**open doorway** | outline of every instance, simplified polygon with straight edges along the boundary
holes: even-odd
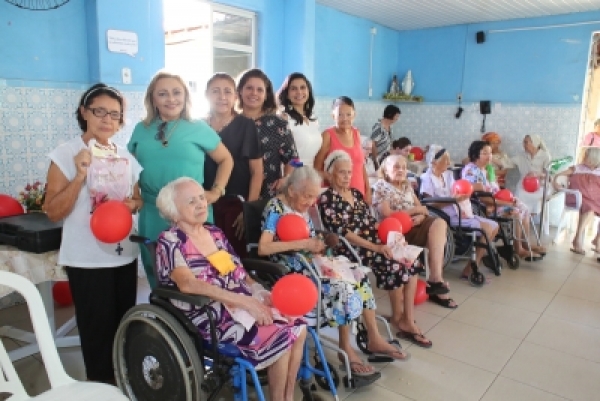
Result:
[[[204,95],[207,82],[215,72],[224,72],[235,78],[243,71],[255,67],[256,43],[255,37],[256,27],[256,18],[254,13],[236,8],[214,5],[202,0],[186,0],[172,1],[164,0],[165,60],[165,69],[183,77],[190,89],[192,104],[192,118],[206,117],[209,107]]]
[[[588,64],[583,92],[579,134],[577,146],[577,161],[581,158],[581,151],[582,146],[600,146],[600,143],[583,143],[591,141],[588,139],[584,140],[587,134],[594,131],[594,123],[600,116],[600,32],[594,32],[592,36]]]

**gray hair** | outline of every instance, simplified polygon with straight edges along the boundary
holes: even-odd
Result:
[[[162,217],[172,223],[175,223],[179,216],[179,212],[175,203],[175,199],[177,192],[177,188],[182,184],[191,182],[201,186],[197,181],[189,177],[182,177],[172,181],[167,184],[160,190],[156,199],[156,205],[161,216]]]
[[[326,173],[331,173],[335,164],[340,161],[346,161],[352,164],[352,160],[348,153],[342,150],[335,150],[328,155],[324,162],[324,169]]]
[[[287,178],[280,191],[283,193],[287,193],[290,188],[294,188],[296,190],[301,190],[306,187],[307,183],[311,183],[315,185],[320,186],[322,182],[322,179],[318,172],[311,166],[301,166],[303,167],[295,168]]]
[[[596,147],[590,147],[585,150],[585,155],[584,160],[586,164],[589,167],[598,168],[600,165],[600,148]]]
[[[399,160],[403,160],[406,164],[408,164],[407,160],[403,155],[395,154],[391,154],[381,161],[380,167],[378,171],[378,176],[386,181],[389,181],[389,178],[385,172],[387,168],[395,163]]]

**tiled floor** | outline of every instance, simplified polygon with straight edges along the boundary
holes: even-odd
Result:
[[[519,270],[505,269],[499,278],[486,271],[493,283],[479,289],[457,279],[463,262],[450,266],[445,274],[451,285],[452,296],[461,306],[453,311],[428,303],[417,306],[416,321],[434,344],[431,349],[424,349],[402,342],[412,355],[411,361],[377,365],[383,376],[375,385],[351,392],[341,388],[339,397],[348,401],[379,400],[467,401],[472,400],[492,401],[525,400],[529,401],[590,400],[600,399],[600,280],[600,266],[591,251],[584,257],[569,252],[568,243],[549,247],[549,253],[542,262],[530,263],[522,261]],[[16,367],[29,391],[35,395],[49,386],[38,355],[16,362]],[[67,371],[77,379],[83,379],[83,367],[79,348],[60,351]],[[0,325],[9,324],[28,329],[30,324],[23,306],[0,311]],[[379,310],[382,314],[390,313],[386,293],[377,291]],[[72,310],[58,310],[59,320],[66,320]],[[148,289],[142,284],[139,299],[145,301]],[[2,339],[10,350],[18,345],[12,340]],[[326,335],[335,338],[337,332],[328,329]]]

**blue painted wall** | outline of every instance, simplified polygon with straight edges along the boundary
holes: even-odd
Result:
[[[588,58],[591,33],[600,29],[600,24],[581,25],[557,28],[496,33],[488,31],[565,24],[600,20],[600,11],[557,16],[457,26],[441,28],[400,32],[398,71],[402,77],[411,68],[416,83],[414,92],[425,97],[426,101],[443,102],[454,102],[458,93],[462,91],[465,102],[488,99],[497,102],[561,104],[580,104]],[[476,31],[486,31],[486,42],[478,45],[475,39]]]
[[[0,79],[71,82],[84,83],[89,82],[89,68],[84,0],[73,0],[58,9],[45,12],[35,12],[21,9],[2,1],[0,5]]]
[[[377,33],[374,40],[373,63],[373,99],[380,99],[383,94],[388,91],[391,81],[392,75],[396,73],[399,60],[400,36],[399,32],[374,23],[368,20],[348,15],[330,8],[316,4],[316,36],[314,89],[318,96],[335,97],[342,95],[349,96],[354,99],[369,99],[369,56],[371,41],[370,31],[372,27],[377,27]]]

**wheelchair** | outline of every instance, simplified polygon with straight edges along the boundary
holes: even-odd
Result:
[[[234,345],[220,343],[216,337],[215,318],[207,307],[211,340],[202,339],[195,325],[172,302],[205,306],[211,301],[204,296],[184,294],[175,288],[158,285],[150,294],[149,304],[138,305],[128,311],[122,320],[116,333],[113,350],[113,360],[117,385],[129,399],[143,401],[206,401],[215,400],[225,385],[232,388],[235,401],[248,401],[248,383],[252,384],[259,401],[265,400],[261,385],[266,385],[266,376],[258,374],[252,364],[243,358],[239,350]],[[305,401],[322,399],[312,392],[311,379],[313,374],[317,374],[328,386],[335,400],[339,400],[333,378],[326,366],[310,366],[308,341],[307,342],[298,375],[300,387]],[[267,284],[277,277],[281,277],[285,272],[280,265],[260,260],[245,259],[243,263],[249,274]],[[309,337],[313,339],[318,357],[323,362],[325,357],[315,331],[307,326],[307,341]],[[156,243],[140,236],[132,236],[130,240],[143,244],[151,254],[156,255]]]
[[[326,327],[327,323],[321,322],[321,302],[317,302],[315,317],[309,319],[309,324],[316,334],[314,345],[318,345],[318,337],[323,341],[319,345],[342,355],[344,361],[342,366],[346,374],[342,379],[345,388],[365,387],[373,383],[381,377],[381,372],[375,372],[367,377],[352,374],[348,357],[345,351],[341,350],[334,341],[320,336],[321,327]],[[262,230],[261,218],[268,199],[243,203],[243,209],[249,257],[258,258],[257,249]],[[322,368],[327,365],[332,374],[334,385],[339,387],[340,381],[339,376],[335,368],[322,357],[314,355],[315,367]],[[360,350],[365,352],[367,342],[366,330],[359,320],[357,326],[356,342]],[[311,274],[317,287],[319,295],[321,292],[321,281],[318,279],[319,275],[312,265],[302,255],[298,254],[299,258]],[[330,384],[317,374],[315,380],[320,387],[326,390],[331,390]],[[389,326],[383,317],[378,317],[386,326],[391,341],[399,344],[392,336]],[[392,357],[375,359],[369,362],[393,362]],[[308,212],[314,223],[321,220],[314,220],[314,213]],[[279,266],[287,272],[287,268],[281,265]],[[324,232],[316,227],[318,232]],[[256,281],[262,281],[258,277]]]
[[[449,197],[429,197],[421,199],[421,203],[426,206],[431,213],[445,220],[449,228],[452,238],[448,238],[447,243],[448,254],[451,253],[453,258],[469,258],[470,260],[471,273],[468,279],[473,286],[479,287],[485,285],[485,276],[480,272],[476,262],[476,252],[477,248],[486,248],[487,254],[483,259],[483,263],[493,271],[496,276],[500,276],[502,267],[499,257],[499,252],[496,248],[493,239],[488,238],[485,232],[480,228],[463,227],[461,223],[461,218],[460,207],[456,199]],[[459,211],[458,216],[459,220],[457,225],[451,225],[450,216],[442,210],[434,206],[434,204],[444,204],[453,205],[457,207]],[[485,241],[477,240],[480,235]],[[487,257],[488,263],[484,262]],[[450,249],[448,244],[452,244]]]

